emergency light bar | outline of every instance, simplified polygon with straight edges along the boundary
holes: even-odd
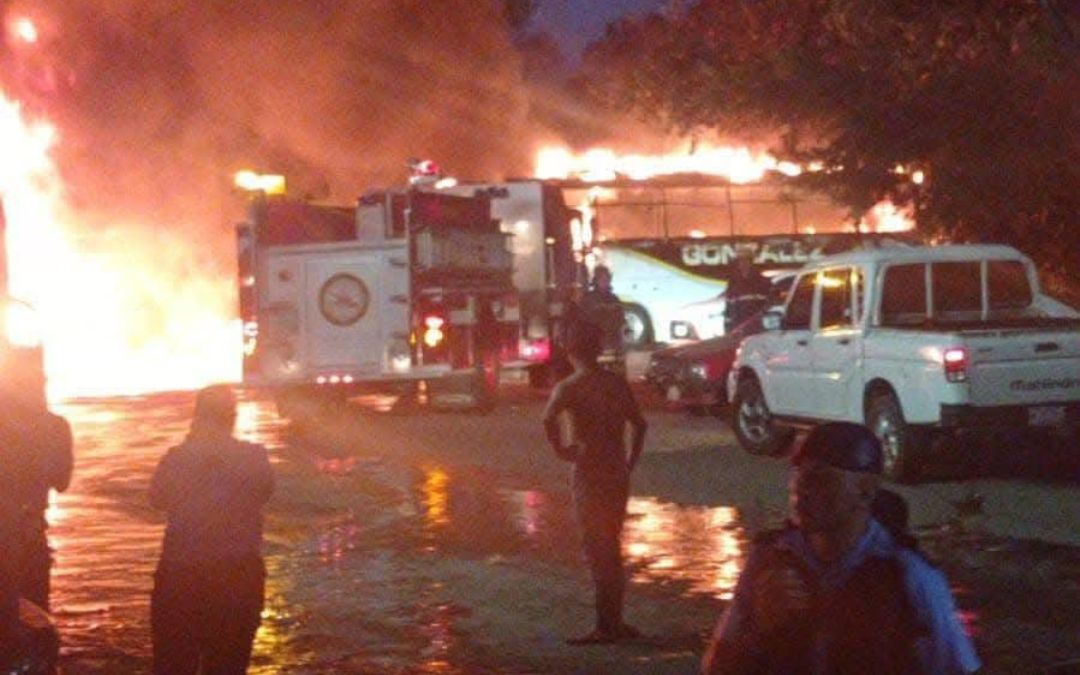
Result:
[[[234,179],[234,185],[240,189],[251,192],[262,192],[268,195],[284,195],[286,191],[286,183],[284,175],[268,174],[261,174],[248,170],[236,172]]]

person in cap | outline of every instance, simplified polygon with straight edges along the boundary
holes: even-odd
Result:
[[[157,675],[187,674],[240,675],[246,672],[264,601],[265,569],[261,554],[263,519],[261,511],[273,491],[274,477],[265,447],[233,438],[237,402],[230,387],[218,384],[197,392],[191,430],[183,442],[166,453],[151,478],[150,503],[167,514],[165,534],[151,600],[151,622],[153,642],[153,672]]]
[[[623,601],[625,582],[621,548],[621,535],[626,513],[630,475],[642,453],[647,425],[625,377],[598,367],[597,358],[601,349],[599,330],[593,323],[581,322],[570,328],[568,350],[576,372],[555,386],[544,414],[543,422],[548,442],[559,457],[574,464],[573,481],[574,507],[594,584],[596,621],[594,630],[581,637],[567,640],[574,645],[607,643],[638,637],[640,632],[623,622]],[[571,443],[564,443],[560,416],[568,414],[573,430]],[[628,451],[626,440],[627,426],[633,431]]]
[[[757,537],[736,587],[733,598],[719,622],[703,660],[703,674],[795,674],[918,673],[951,675],[977,672],[981,665],[958,620],[954,602],[944,575],[917,552],[897,542],[873,516],[883,462],[880,441],[864,426],[848,423],[829,423],[815,428],[795,452],[789,488],[790,520],[785,528]]]

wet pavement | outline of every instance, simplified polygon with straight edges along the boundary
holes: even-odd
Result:
[[[278,476],[278,491],[267,512],[268,603],[257,639],[252,672],[456,673],[519,672],[521,667],[491,655],[461,627],[476,603],[447,586],[451,578],[485,584],[484,576],[512,577],[498,602],[511,602],[516,592],[528,588],[533,597],[568,595],[581,617],[546,628],[548,642],[558,646],[565,634],[587,628],[589,591],[581,574],[575,527],[562,480],[548,481],[550,490],[528,476],[508,476],[483,467],[433,463],[430,457],[371,455],[290,434],[265,400],[241,403],[238,435],[268,445]],[[149,477],[162,453],[186,434],[191,396],[177,395],[75,402],[56,407],[72,423],[76,438],[76,477],[67,493],[55,496],[49,514],[55,558],[53,597],[56,618],[63,635],[63,661],[66,674],[145,672],[149,665],[148,601],[163,522],[145,501]],[[624,543],[634,585],[670,588],[673,597],[692,595],[706,599],[706,619],[715,612],[715,600],[729,596],[744,556],[745,538],[736,509],[728,507],[679,506],[648,497],[633,497]],[[465,415],[453,420],[466,426],[478,421]],[[536,609],[540,618],[552,617],[542,602]],[[691,665],[697,657],[684,649],[683,661]],[[364,420],[378,424],[378,413],[370,411]],[[525,569],[531,583],[515,579]],[[512,607],[502,607],[512,625]]]
[[[239,410],[238,434],[269,446],[279,485],[268,510],[265,548],[269,573],[266,611],[256,642],[252,673],[695,673],[705,637],[729,596],[743,562],[749,535],[782,517],[782,466],[698,449],[703,439],[716,437],[715,421],[692,421],[660,410],[649,413],[654,433],[636,479],[623,545],[632,578],[626,614],[649,638],[614,648],[568,648],[562,639],[589,628],[591,589],[579,555],[564,466],[546,454],[536,423],[540,400],[525,393],[490,416],[422,409],[401,411],[375,399],[364,401],[349,417],[301,434],[279,422],[269,401],[245,400]],[[74,424],[77,474],[68,493],[56,497],[49,514],[56,559],[53,604],[62,634],[64,673],[141,673],[149,669],[149,595],[163,521],[145,501],[149,477],[160,455],[186,433],[192,396],[179,394],[71,403],[56,408]],[[965,618],[992,673],[1024,672],[1080,653],[1080,556],[1074,548],[990,536],[979,529],[976,518],[951,518],[919,529],[925,546],[950,574]],[[738,497],[738,485],[753,493],[753,499]]]

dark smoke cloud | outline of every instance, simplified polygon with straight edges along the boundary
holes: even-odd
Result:
[[[230,172],[247,167],[287,173],[295,193],[347,202],[371,184],[399,184],[405,179],[405,159],[410,156],[432,157],[454,174],[478,178],[528,172],[533,148],[527,137],[528,96],[509,31],[494,4],[479,0],[204,0],[198,3],[173,0],[51,0],[51,6],[35,5],[35,13],[46,18],[42,46],[64,85],[44,98],[44,105],[62,130],[59,159],[74,200],[96,211],[152,217],[158,223],[217,219],[229,201]]]

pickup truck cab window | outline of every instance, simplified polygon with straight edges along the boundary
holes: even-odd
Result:
[[[989,307],[990,311],[1013,310],[1023,310],[1029,308],[1033,301],[1032,291],[1026,268],[1021,262],[1012,260],[993,260],[988,262],[988,281]]]
[[[853,293],[858,278],[853,269],[847,267],[822,271],[818,277],[818,284],[821,288],[818,329],[825,330],[833,328],[849,327],[855,324],[854,302]]]
[[[975,261],[953,262],[935,262],[931,264],[932,304],[935,318],[947,320],[974,320],[981,317],[982,303],[981,262]]]
[[[812,273],[800,276],[795,287],[785,314],[783,326],[784,330],[809,330],[813,311],[816,275]]]
[[[926,267],[923,263],[891,265],[885,268],[880,306],[880,322],[881,326],[898,327],[919,325],[925,322],[927,314],[926,291]]]

